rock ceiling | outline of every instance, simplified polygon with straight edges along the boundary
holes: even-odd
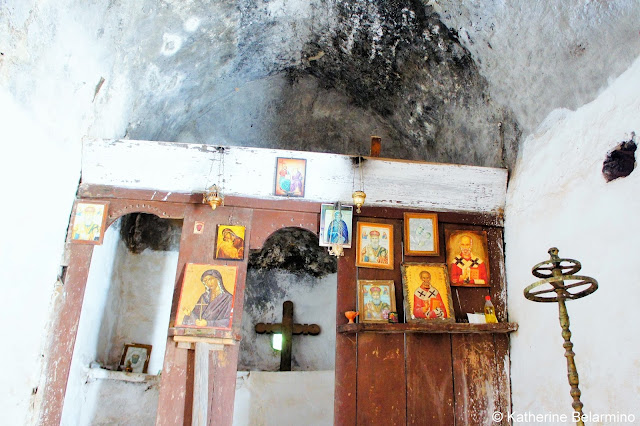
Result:
[[[588,102],[640,54],[640,6],[636,0],[540,2],[522,0],[461,2],[454,0],[423,1],[397,0],[225,0],[212,2],[169,0],[67,2],[56,7],[40,0],[6,7],[9,32],[0,32],[9,48],[24,49],[22,58],[5,57],[4,78],[14,79],[15,87],[28,87],[30,67],[35,68],[38,60],[58,53],[64,65],[58,70],[58,79],[72,79],[71,64],[78,50],[95,61],[100,81],[82,82],[96,88],[92,101],[95,112],[87,132],[92,136],[266,147],[366,155],[371,134],[383,137],[383,157],[502,167],[514,166],[518,144],[555,108],[576,108]]]

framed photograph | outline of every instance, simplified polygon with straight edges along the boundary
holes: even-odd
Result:
[[[452,302],[451,290],[446,265],[442,263],[406,263],[401,265],[405,315],[407,322],[419,322],[438,321],[455,322],[455,315]]]
[[[197,264],[189,263],[185,267],[184,277],[176,315],[175,327],[205,328],[231,329],[237,272],[237,266]]]
[[[396,311],[395,289],[393,280],[358,280],[358,307],[360,322],[367,323],[389,323],[389,314]]]
[[[109,203],[100,201],[76,201],[73,214],[73,222],[71,228],[71,242],[82,244],[102,244],[105,230]]]
[[[489,287],[490,284],[487,242],[487,233],[483,231],[455,230],[445,230],[447,264],[449,268],[449,274],[452,286],[477,287]]]
[[[434,213],[412,213],[404,212],[404,252],[405,256],[439,256],[438,220],[438,216]]]
[[[356,266],[360,267],[389,269],[394,269],[393,252],[393,225],[375,223],[357,222],[357,249]]]
[[[217,230],[216,250],[215,259],[234,260],[243,260],[244,256],[245,236],[245,227],[238,225],[218,225]]]
[[[275,190],[274,194],[278,196],[297,197],[304,197],[306,176],[306,159],[283,158],[279,157],[277,159],[276,169]]]
[[[320,246],[329,246],[336,243],[343,244],[343,248],[350,248],[352,244],[352,233],[353,211],[353,206],[347,206],[341,205],[338,211],[336,204],[321,204],[320,235]]]
[[[146,374],[147,372],[152,346],[143,344],[134,343],[130,344],[125,344],[119,370],[123,371],[137,373],[142,373]]]

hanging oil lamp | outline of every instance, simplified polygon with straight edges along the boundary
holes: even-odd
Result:
[[[218,188],[216,184],[214,184],[205,192],[203,201],[211,206],[212,210],[215,210],[219,206],[223,205],[223,198],[219,195]]]
[[[366,198],[366,193],[363,191],[360,190],[353,192],[352,196],[353,200],[353,201],[357,209],[356,210],[357,213],[361,213],[361,207],[364,203]]]
[[[366,197],[366,193],[364,192],[362,164],[364,160],[362,157],[357,157],[357,161],[360,177],[360,189],[353,192],[352,195],[353,203],[355,204],[357,213],[361,213],[361,206],[364,205]],[[355,176],[355,171],[354,174]]]

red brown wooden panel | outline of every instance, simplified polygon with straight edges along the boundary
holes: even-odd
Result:
[[[412,425],[448,426],[454,424],[454,398],[451,350],[451,337],[447,334],[436,335],[418,334],[408,334],[406,338],[407,402],[407,424]]]
[[[89,198],[102,198],[106,199],[119,198],[125,198],[148,201],[162,201],[179,203],[196,204],[202,203],[203,193],[183,193],[140,189],[124,188],[107,185],[86,184],[82,182],[78,191],[78,197]],[[272,210],[310,212],[310,213],[319,212],[321,203],[295,199],[267,200],[254,198],[234,196],[225,196],[225,205],[231,207],[240,207],[256,209],[268,209]],[[437,212],[441,222],[503,227],[503,211],[489,213],[459,212]],[[402,219],[405,211],[427,213],[432,211],[407,209],[392,207],[384,207],[372,206],[365,204],[362,208],[362,217],[374,217],[392,219]]]
[[[43,387],[42,406],[38,423],[44,425],[59,425],[63,407],[66,389],[86,285],[94,245],[69,244],[70,255],[64,285],[57,290],[60,294],[55,297],[54,313],[46,348],[47,359],[44,367],[45,383]]]
[[[368,333],[358,334],[357,351],[357,425],[406,425],[406,392],[404,346],[404,335],[366,334]]]
[[[164,366],[159,391],[158,412],[156,420],[156,426],[166,426],[186,424],[191,424],[192,399],[195,359],[194,351],[190,351],[183,349],[179,349],[170,337],[167,340],[166,350],[164,360]]]
[[[505,272],[504,255],[503,230],[499,228],[486,228],[488,239],[488,247],[490,258],[490,272],[492,286],[491,287],[491,298],[495,308],[495,311],[498,321],[505,322],[508,320],[507,313],[507,292]]]
[[[240,335],[248,254],[246,249],[244,261],[221,261],[215,259],[215,248],[218,224],[229,225],[245,225],[245,250],[250,239],[252,211],[247,209],[222,207],[212,210],[207,204],[186,205],[178,265],[177,276],[171,313],[170,326],[174,326],[176,309],[180,294],[185,265],[191,263],[229,265],[238,267],[234,300],[232,330],[228,337]],[[187,349],[178,349],[172,339],[168,338],[158,405],[157,424],[179,424],[191,422],[190,414],[186,409],[177,411],[175,407],[189,407],[192,402],[192,393],[187,390],[192,384],[187,382]],[[227,361],[211,363],[210,375],[216,380],[216,386],[211,395],[210,406],[215,410],[231,401],[232,406],[235,393],[235,376],[237,365],[237,348],[224,348],[220,357]],[[195,221],[203,221],[205,225],[202,234],[193,233]],[[231,424],[231,414],[223,420],[227,423],[215,423],[222,425]],[[227,379],[233,375],[232,383]],[[211,418],[212,413],[210,411],[207,418]],[[165,386],[165,382],[171,385]]]
[[[354,425],[356,421],[356,348],[357,336],[337,333],[336,338],[335,375],[334,422],[337,425]],[[344,256],[338,259],[337,288],[336,315],[336,325],[345,324],[349,322],[343,314],[347,311],[356,310],[357,303],[356,290],[355,244],[352,249],[344,249]]]
[[[404,341],[404,335],[391,335],[362,333],[357,336],[357,425],[381,424],[400,425],[406,424],[406,387]],[[392,224],[394,233],[394,269],[362,268],[357,268],[357,279],[378,280],[393,280],[395,284],[396,300],[396,308],[400,318],[403,318],[402,287],[400,265],[402,258],[402,238],[403,226],[402,221],[377,218],[359,217],[356,221],[376,223]],[[355,222],[354,230],[358,228]]]
[[[306,229],[315,234],[318,234],[319,224],[319,212],[312,213],[269,210],[253,210],[253,217],[252,234],[250,244],[250,249],[260,249],[268,237],[276,231],[282,228],[289,227],[294,227]]]
[[[212,393],[208,413],[208,424],[217,426],[220,425],[233,425],[233,412],[236,381],[236,374],[238,357],[239,345],[225,345],[224,350],[220,351],[212,351],[210,359],[210,384],[209,389],[212,389]]]
[[[503,373],[496,367],[495,356],[495,347],[492,335],[471,335],[452,335],[452,347],[456,424],[473,425],[492,424],[491,416],[495,411],[500,409],[499,402],[507,399],[506,395],[499,395],[508,391],[503,386],[498,384],[496,378]]]

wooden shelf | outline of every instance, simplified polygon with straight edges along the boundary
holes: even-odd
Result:
[[[477,324],[461,323],[435,323],[431,324],[421,323],[355,323],[349,324],[337,325],[337,332],[349,334],[366,332],[381,333],[428,333],[469,334],[482,333],[486,334],[497,333],[509,333],[518,330],[518,323]]]

